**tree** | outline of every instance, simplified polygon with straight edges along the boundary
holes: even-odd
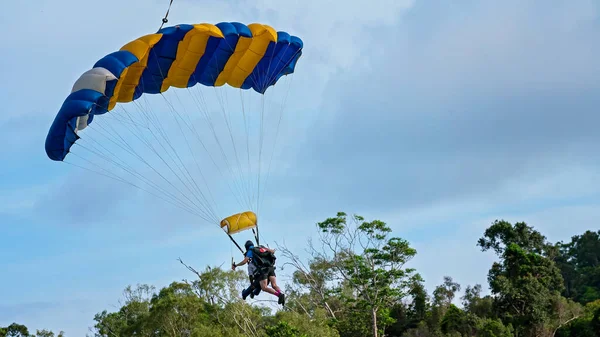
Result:
[[[321,309],[320,309],[310,317],[304,314],[291,311],[280,311],[274,316],[270,317],[266,317],[265,321],[267,326],[266,331],[267,335],[278,333],[284,336],[286,334],[294,333],[298,336],[302,336],[337,337],[341,337],[335,328],[331,326],[326,313]],[[285,327],[279,324],[285,322]]]
[[[41,329],[43,330],[36,330],[36,336],[34,337],[55,337],[55,336],[54,332],[51,331],[46,329]],[[64,337],[64,332],[62,331],[60,331],[58,335],[56,337]]]
[[[571,242],[567,243],[560,242],[555,245],[558,252],[555,260],[560,269],[565,281],[565,296],[585,305],[587,303],[600,299],[600,232],[587,231],[581,235],[573,236]]]
[[[334,272],[333,267],[330,261],[321,257],[313,255],[310,263],[304,263],[299,256],[293,253],[285,247],[281,247],[281,251],[284,257],[288,259],[290,264],[294,269],[292,280],[293,284],[288,291],[288,308],[310,315],[317,308],[321,308],[326,311],[330,318],[337,319],[336,314],[340,312],[341,308],[340,301],[334,296],[334,293],[328,284],[334,276]],[[303,292],[302,289],[308,289],[308,292]]]
[[[433,298],[430,311],[426,319],[429,329],[433,332],[438,334],[442,332],[441,327],[442,321],[456,294],[456,292],[460,291],[461,287],[458,283],[454,282],[450,276],[444,276],[444,281],[441,285],[437,286],[433,292]]]
[[[310,292],[316,294],[321,305],[341,324],[342,317],[333,311],[328,299],[335,295],[345,306],[343,316],[349,318],[349,322],[364,319],[360,316],[368,312],[370,324],[370,335],[377,337],[379,332],[394,321],[390,316],[390,308],[407,294],[407,290],[413,279],[418,276],[413,269],[404,269],[404,264],[414,257],[416,250],[411,247],[407,241],[397,237],[390,237],[391,229],[381,220],[365,221],[363,217],[354,214],[349,220],[346,214],[340,211],[337,215],[317,224],[320,234],[320,249],[315,248],[313,244],[309,242],[312,259],[308,265],[315,266],[319,265],[329,267],[325,270],[320,268],[307,268],[296,259],[294,265],[298,272],[296,276],[297,284],[306,286]],[[335,282],[332,286],[325,287],[325,280]],[[358,328],[359,324],[352,324],[346,327]]]
[[[515,332],[518,337],[521,333],[531,336],[536,330],[544,329],[544,325],[551,319],[554,302],[563,289],[563,280],[559,270],[553,261],[542,254],[550,247],[545,241],[545,237],[523,222],[519,222],[513,226],[505,221],[496,221],[485,232],[483,237],[479,239],[478,244],[483,250],[493,249],[500,256],[500,262],[495,262],[487,275],[492,292],[496,297],[494,304],[503,318],[518,328]]]
[[[411,298],[411,301],[407,303],[399,302],[392,307],[390,315],[396,321],[385,329],[386,336],[393,337],[399,337],[404,335],[408,330],[416,328],[426,319],[430,307],[429,298],[424,285],[423,280],[419,277],[413,277],[411,284],[409,286],[408,294]]]
[[[493,301],[492,297],[488,295],[484,297],[481,297],[482,288],[480,284],[476,284],[474,287],[467,286],[464,294],[462,298],[461,296],[463,306],[467,312],[481,318],[494,318],[493,309]]]
[[[55,337],[55,333],[47,329],[37,330],[35,335],[29,333],[29,329],[24,325],[16,323],[12,323],[12,324],[6,327],[0,327],[0,337]],[[60,331],[56,337],[64,337],[64,332]]]
[[[134,288],[127,286],[123,292],[124,300],[119,311],[110,313],[105,310],[95,315],[94,319],[95,323],[93,332],[96,337],[101,337],[129,335],[134,335],[147,336],[151,334],[147,327],[147,323],[151,306],[150,301],[155,287],[143,284],[139,284]]]
[[[266,332],[268,337],[309,337],[305,334],[302,334],[298,329],[292,326],[288,323],[284,321],[279,321],[276,325],[268,326],[266,328]]]
[[[450,304],[443,317],[441,321],[440,327],[442,332],[446,334],[454,333],[458,333],[462,335],[463,333],[467,334],[469,330],[468,327],[466,314],[460,309],[453,304]]]
[[[2,328],[0,328],[0,337],[30,337],[29,331],[27,327],[23,325],[16,323],[12,323],[12,324],[6,327]]]

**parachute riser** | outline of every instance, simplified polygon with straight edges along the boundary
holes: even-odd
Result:
[[[228,236],[231,240],[236,246],[240,251],[243,255],[245,253],[244,251],[230,234],[228,234]]]
[[[256,226],[256,232],[253,227],[252,231],[253,233],[256,241],[256,245],[259,246],[260,244],[258,232],[258,223]]]

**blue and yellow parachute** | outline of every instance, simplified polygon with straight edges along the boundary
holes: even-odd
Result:
[[[277,32],[270,26],[257,23],[246,25],[236,22],[214,24],[205,23],[192,25],[184,24],[163,28],[156,33],[143,36],[123,46],[120,50],[105,56],[79,78],[57,114],[46,138],[45,149],[49,159],[63,161],[78,138],[77,132],[90,124],[95,116],[103,114],[113,109],[117,103],[124,103],[138,99],[141,95],[163,93],[171,87],[184,88],[199,84],[207,86],[221,86],[227,84],[235,88],[250,89],[262,94],[282,76],[293,73],[297,61],[302,53],[303,43],[301,39],[284,32]]]
[[[134,102],[145,94],[158,94],[166,92],[170,88],[190,88],[198,84],[210,87],[228,86],[245,90],[252,90],[262,95],[284,75],[292,74],[302,53],[303,41],[299,38],[260,23],[244,24],[236,22],[223,22],[216,24],[204,23],[191,25],[185,24],[162,28],[158,32],[140,37],[126,44],[119,50],[105,56],[96,62],[91,69],[83,73],[73,85],[71,92],[65,100],[50,127],[45,143],[45,150],[49,158],[55,161],[65,161],[73,146],[80,138],[79,132],[91,124],[94,119],[112,110],[120,103]],[[197,185],[194,177],[187,171],[178,171],[176,166],[173,174],[180,174],[181,189],[170,193],[158,188],[159,193],[181,208],[194,211],[198,208],[204,208],[204,214],[213,221],[219,218],[207,203],[203,203],[205,195]],[[251,229],[258,231],[257,215],[252,210],[222,218],[219,224],[228,235]],[[124,141],[124,148],[129,152],[130,141],[119,135],[115,139]],[[110,152],[103,156],[107,161],[112,159],[114,153]],[[145,180],[150,185],[157,185],[150,179]],[[239,190],[250,190],[246,185]],[[175,166],[182,165],[181,159]],[[140,173],[136,177],[145,178]],[[254,234],[258,241],[258,232]],[[175,151],[177,147],[170,147]]]

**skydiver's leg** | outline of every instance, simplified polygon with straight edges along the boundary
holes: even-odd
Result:
[[[281,290],[277,284],[276,280],[276,276],[273,268],[270,268],[268,275],[268,279],[271,284],[271,287],[276,290],[276,291],[281,292]]]
[[[255,296],[259,295],[261,291],[261,289],[260,285],[258,285],[251,294],[251,298],[253,298]]]
[[[271,283],[271,287],[277,292],[279,298],[278,300],[278,304],[286,305],[285,304],[285,296],[281,291],[279,287],[276,282],[276,276],[274,270],[274,268],[270,268],[268,274],[267,273],[268,279]]]
[[[280,293],[273,289],[267,286],[267,284],[269,280],[269,271],[268,269],[266,270],[261,270],[259,276],[257,277],[260,282],[260,286],[261,290],[269,293],[275,296],[279,296]]]
[[[257,285],[257,283],[253,275],[249,275],[250,286],[242,291],[242,297],[244,301],[248,295],[250,295],[252,299],[254,297],[253,290],[254,292]]]
[[[267,279],[264,279],[260,281],[261,288],[262,290],[271,294],[275,296],[279,296],[280,293],[279,293],[275,290],[267,286]]]
[[[259,281],[256,277],[253,284],[254,289],[250,296],[251,296],[252,299],[253,297],[258,295],[261,291],[261,286]]]

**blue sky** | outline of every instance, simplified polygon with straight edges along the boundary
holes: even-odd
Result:
[[[494,257],[480,252],[474,244],[494,218],[529,222],[553,241],[565,240],[588,229],[597,229],[600,218],[600,162],[597,153],[600,100],[600,6],[597,1],[426,1],[381,0],[369,4],[338,1],[220,1],[175,0],[168,24],[230,21],[263,22],[301,37],[306,46],[295,73],[260,215],[264,239],[271,245],[284,241],[298,252],[314,231],[314,224],[340,210],[386,221],[398,236],[408,239],[419,253],[411,263],[423,275],[430,291],[448,274],[463,285],[486,282],[487,271]],[[0,19],[0,71],[5,77],[0,83],[0,139],[3,143],[0,173],[0,270],[0,326],[17,321],[32,327],[66,331],[69,336],[84,336],[96,312],[113,309],[128,284],[151,283],[159,287],[192,275],[175,260],[179,257],[196,266],[227,264],[235,252],[220,230],[129,186],[47,158],[43,144],[49,126],[76,79],[98,59],[136,37],[156,31],[169,1],[154,0],[106,1],[101,6],[73,0],[54,1],[13,1],[4,6]],[[218,202],[223,214],[238,207],[227,198]],[[216,174],[208,179],[216,191],[224,188]]]

